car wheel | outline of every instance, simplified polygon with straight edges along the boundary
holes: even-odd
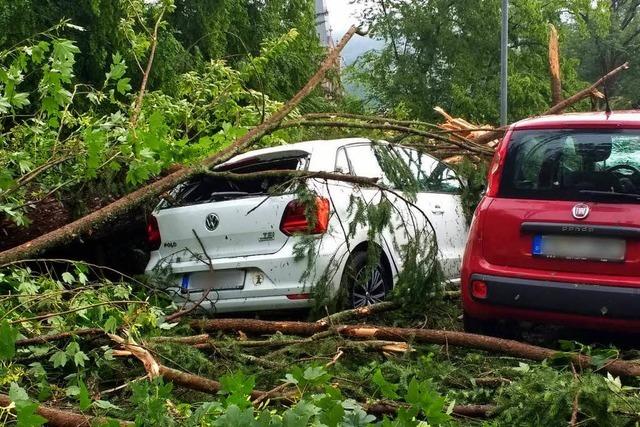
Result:
[[[343,283],[347,291],[347,300],[345,305],[352,308],[356,308],[371,305],[385,300],[392,287],[390,275],[385,265],[381,260],[377,265],[373,266],[367,265],[368,256],[366,252],[358,252],[352,256],[343,276]]]

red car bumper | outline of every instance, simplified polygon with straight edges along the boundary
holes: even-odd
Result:
[[[544,280],[536,280],[480,274],[465,274],[462,281],[462,290],[463,306],[466,314],[477,319],[503,319],[520,320],[583,328],[613,330],[617,332],[640,332],[640,287],[626,286],[612,286],[593,284],[580,284],[572,282],[559,282]],[[476,291],[472,291],[472,282],[476,282]]]

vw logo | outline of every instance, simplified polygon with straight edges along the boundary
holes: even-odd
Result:
[[[590,209],[588,205],[584,204],[576,204],[572,209],[572,214],[574,218],[579,220],[584,219],[589,215],[590,211]]]
[[[219,225],[219,221],[220,223],[219,217],[214,213],[209,213],[206,218],[205,223],[206,228],[210,231],[214,231]]]

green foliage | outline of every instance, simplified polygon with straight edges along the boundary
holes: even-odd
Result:
[[[496,123],[498,118],[500,27],[500,0],[447,1],[406,1],[386,0],[382,2],[358,1],[367,5],[363,18],[371,27],[372,35],[387,42],[383,49],[366,53],[350,69],[351,76],[368,90],[368,94],[386,111],[401,103],[407,106],[414,116],[423,119],[438,118],[433,109],[437,105],[452,113],[478,123]],[[550,91],[547,54],[548,22],[559,28],[562,41],[569,24],[562,16],[565,12],[564,2],[547,2],[540,0],[510,1],[509,120],[513,121],[545,111],[549,106],[551,95]],[[583,86],[583,81],[587,76],[577,76],[576,69],[582,58],[593,57],[593,51],[583,50],[578,56],[562,54],[563,90],[570,95]]]
[[[7,216],[19,225],[28,223],[25,212],[31,206],[54,195],[63,196],[89,183],[91,188],[106,188],[110,193],[123,194],[141,185],[175,164],[191,164],[228,145],[282,105],[262,93],[247,89],[257,70],[260,75],[278,58],[287,54],[300,33],[292,31],[264,45],[260,56],[247,58],[238,71],[219,59],[202,66],[201,71],[191,71],[174,78],[176,88],[173,95],[158,91],[148,93],[135,129],[130,122],[130,102],[135,98],[125,61],[119,53],[114,54],[99,89],[76,82],[73,68],[79,52],[74,41],[56,38],[51,31],[41,40],[33,39],[0,54],[0,85],[0,98],[5,106],[5,120],[9,125],[0,142],[0,215]],[[279,144],[286,133],[278,132],[260,141],[262,145]],[[29,93],[29,82],[24,79],[25,74],[38,81],[36,91]]]
[[[594,426],[620,426],[633,425],[631,413],[637,414],[640,409],[637,398],[629,395],[635,393],[630,390],[623,391],[614,378],[595,375],[583,375],[576,377],[570,372],[559,372],[547,366],[527,367],[526,375],[522,375],[521,379],[503,390],[499,398],[500,413],[494,425],[528,426],[533,425],[557,425],[563,421],[568,423],[572,415],[574,400],[577,396],[579,406],[578,421],[581,425]]]

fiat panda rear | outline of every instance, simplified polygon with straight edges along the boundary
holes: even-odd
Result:
[[[474,216],[463,262],[461,281],[466,329],[473,331],[485,331],[500,319],[553,323],[570,326],[640,332],[640,111],[576,114],[543,117],[522,121],[511,127],[499,147],[489,171],[487,191]]]

